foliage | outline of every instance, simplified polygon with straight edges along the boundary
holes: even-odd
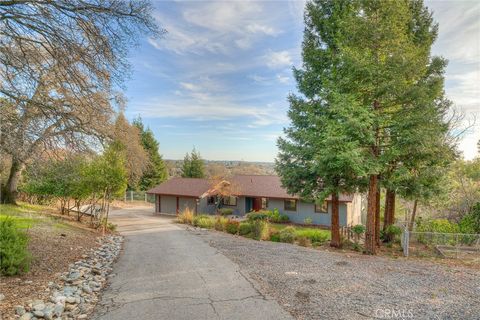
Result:
[[[214,217],[208,215],[200,214],[202,215],[198,215],[194,216],[194,218],[192,224],[195,226],[202,228],[209,229],[213,229],[215,225],[215,221]]]
[[[460,227],[462,233],[473,233],[480,234],[480,202],[478,202],[470,211],[468,214],[463,217],[459,223],[459,227]]]
[[[260,211],[256,212],[251,212],[247,214],[247,219],[251,222],[257,221],[260,220],[268,220],[269,218],[269,216],[267,212],[265,211]]]
[[[257,220],[252,223],[252,227],[253,237],[258,240],[268,240],[270,237],[269,231],[270,227],[268,222],[260,220]]]
[[[148,155],[142,144],[141,137],[141,133],[138,127],[129,123],[121,111],[117,116],[113,128],[112,137],[113,141],[118,144],[121,151],[124,155],[128,181],[128,185],[130,189],[135,189],[140,179],[146,170],[149,163]]]
[[[329,239],[330,235],[328,231],[324,230],[309,228],[311,229],[295,230],[295,237],[298,239],[303,237],[308,239],[313,243],[320,244],[325,242]]]
[[[446,219],[422,219],[418,218],[417,223],[416,232],[425,232],[448,233],[457,233],[460,231],[458,225],[449,221]]]
[[[179,223],[188,224],[193,224],[194,218],[195,216],[193,210],[192,210],[188,207],[187,207],[177,216],[177,220]]]
[[[182,173],[182,177],[193,178],[204,178],[205,176],[204,161],[201,157],[199,152],[194,148],[190,154],[186,154],[184,159],[182,169],[181,168]]]
[[[294,227],[290,226],[287,227],[279,231],[279,241],[282,242],[289,243],[293,243],[295,240],[296,235],[296,231]]]
[[[228,223],[229,219],[228,219],[224,217],[216,217],[214,226],[215,230],[221,231],[225,231],[227,223]]]
[[[225,231],[228,233],[233,234],[237,234],[239,230],[240,222],[232,220],[229,220],[226,225],[225,227]]]
[[[239,226],[239,235],[245,236],[251,233],[252,233],[253,228],[251,223],[247,222],[241,222]]]
[[[168,172],[167,167],[159,151],[159,142],[156,140],[152,131],[150,128],[145,128],[140,116],[133,121],[133,125],[134,125],[140,130],[141,134],[141,142],[144,148],[148,155],[149,162],[145,171],[144,171],[139,183],[138,186],[140,190],[147,190],[167,180],[168,176]]]
[[[306,225],[310,225],[314,222],[313,221],[311,217],[306,217],[304,220],[304,224]]]
[[[229,208],[221,208],[218,210],[221,215],[223,216],[232,215],[233,213],[233,209]]]
[[[247,214],[247,219],[252,222],[252,221],[261,220],[267,220],[270,222],[277,223],[286,222],[290,221],[288,215],[278,213],[280,212],[276,208],[272,211],[268,210],[262,210],[255,212],[251,212]]]
[[[280,242],[280,231],[278,229],[272,228],[270,231],[270,241],[275,242]]]
[[[301,246],[306,247],[310,247],[312,244],[311,240],[307,237],[303,236],[299,236],[298,238],[297,236],[297,243]]]
[[[14,275],[28,271],[30,263],[30,255],[27,250],[28,238],[26,234],[18,229],[13,219],[0,219],[0,274],[5,275]]]
[[[360,235],[364,233],[366,228],[365,227],[364,225],[360,224],[353,226],[351,229],[354,234],[359,235]]]
[[[388,242],[394,241],[398,240],[400,235],[402,234],[402,230],[400,227],[393,225],[388,225],[384,231],[385,236],[384,238],[388,240]]]

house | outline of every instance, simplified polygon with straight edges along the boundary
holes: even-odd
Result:
[[[331,201],[329,197],[320,205],[302,200],[298,196],[289,194],[282,186],[279,177],[274,175],[236,175],[228,180],[213,182],[207,179],[187,178],[173,178],[151,189],[146,193],[155,195],[155,213],[177,214],[188,207],[198,213],[216,214],[219,198],[222,207],[233,209],[233,214],[242,216],[251,211],[278,209],[280,213],[288,215],[291,221],[295,223],[304,223],[306,218],[310,218],[313,224],[329,226],[331,218]],[[341,226],[359,224],[361,217],[361,199],[359,194],[348,195],[342,194],[338,197],[340,202],[339,209]]]

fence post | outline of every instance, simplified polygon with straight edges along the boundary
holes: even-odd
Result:
[[[147,203],[147,193],[145,193],[144,196],[145,199],[145,203]]]
[[[408,257],[409,253],[409,233],[408,228],[405,228],[403,233],[402,242],[403,253],[405,257]]]
[[[132,203],[133,201],[133,192],[131,189],[130,194],[130,199]]]

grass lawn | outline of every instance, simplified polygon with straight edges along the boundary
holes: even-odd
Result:
[[[0,221],[10,219],[14,221],[16,225],[19,229],[26,229],[30,228],[44,218],[39,213],[45,209],[45,207],[36,205],[32,205],[24,203],[20,203],[18,206],[12,205],[0,205]]]

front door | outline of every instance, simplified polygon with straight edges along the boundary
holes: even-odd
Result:
[[[256,211],[260,211],[262,208],[262,198],[254,198],[253,201],[253,210]]]

